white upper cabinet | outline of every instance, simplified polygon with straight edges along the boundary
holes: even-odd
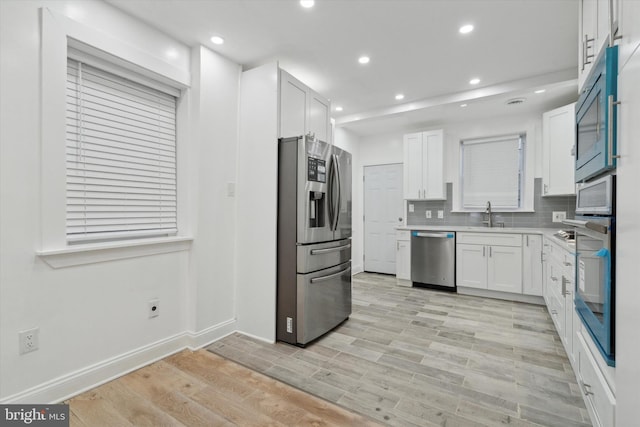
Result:
[[[330,105],[329,101],[285,71],[280,69],[280,118],[279,137],[301,136],[311,133],[319,140],[331,143],[330,138]]]
[[[404,135],[404,198],[411,200],[446,200],[443,165],[444,161],[443,130],[432,130]]]
[[[543,144],[542,149],[543,167],[542,196],[575,195],[575,158],[573,154],[576,139],[575,128],[575,103],[555,109],[543,114]]]
[[[581,91],[587,76],[600,50],[607,40],[608,32],[608,13],[604,14],[608,9],[608,0],[580,0],[579,5],[579,29],[580,39],[578,44],[579,48],[578,57],[579,57],[578,70],[578,90]]]

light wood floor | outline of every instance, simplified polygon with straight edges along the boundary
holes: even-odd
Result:
[[[375,422],[230,361],[204,350],[194,352],[184,351],[143,368],[77,396],[66,402],[70,405],[71,426],[103,427],[148,426],[285,426],[378,426]]]
[[[350,318],[336,329],[304,349],[282,343],[270,344],[238,334],[233,334],[211,345],[209,350],[313,394],[392,426],[446,426],[469,427],[509,425],[515,426],[586,427],[591,425],[582,397],[569,361],[545,307],[415,288],[396,287],[394,277],[372,274],[357,274],[353,281],[353,312]]]

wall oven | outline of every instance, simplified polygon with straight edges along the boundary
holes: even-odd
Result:
[[[575,176],[576,182],[583,182],[615,168],[616,164],[616,119],[617,89],[618,46],[614,46],[603,49],[591,70],[576,105],[576,132],[577,138],[575,154]]]
[[[577,187],[576,214],[575,220],[564,220],[565,224],[572,225],[575,229],[576,261],[576,276],[575,303],[577,313],[608,364],[615,367],[615,215],[615,175],[609,175]]]

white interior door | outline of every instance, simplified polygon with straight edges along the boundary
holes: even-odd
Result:
[[[402,164],[389,164],[391,165],[369,166],[364,167],[364,271],[392,274],[396,274],[396,231],[394,227],[398,226],[403,216],[403,169]]]

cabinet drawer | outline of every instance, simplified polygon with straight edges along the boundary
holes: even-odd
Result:
[[[396,230],[396,238],[397,240],[406,241],[404,240],[409,241],[411,236],[411,231],[407,230]]]
[[[584,396],[586,404],[594,426],[603,427],[613,427],[615,424],[615,398],[598,367],[596,362],[581,333],[576,334],[579,342],[578,351],[579,384]]]
[[[458,243],[487,245],[500,246],[513,246],[520,247],[522,244],[522,234],[500,233],[470,233],[464,232],[462,233],[458,232],[456,238]]]

